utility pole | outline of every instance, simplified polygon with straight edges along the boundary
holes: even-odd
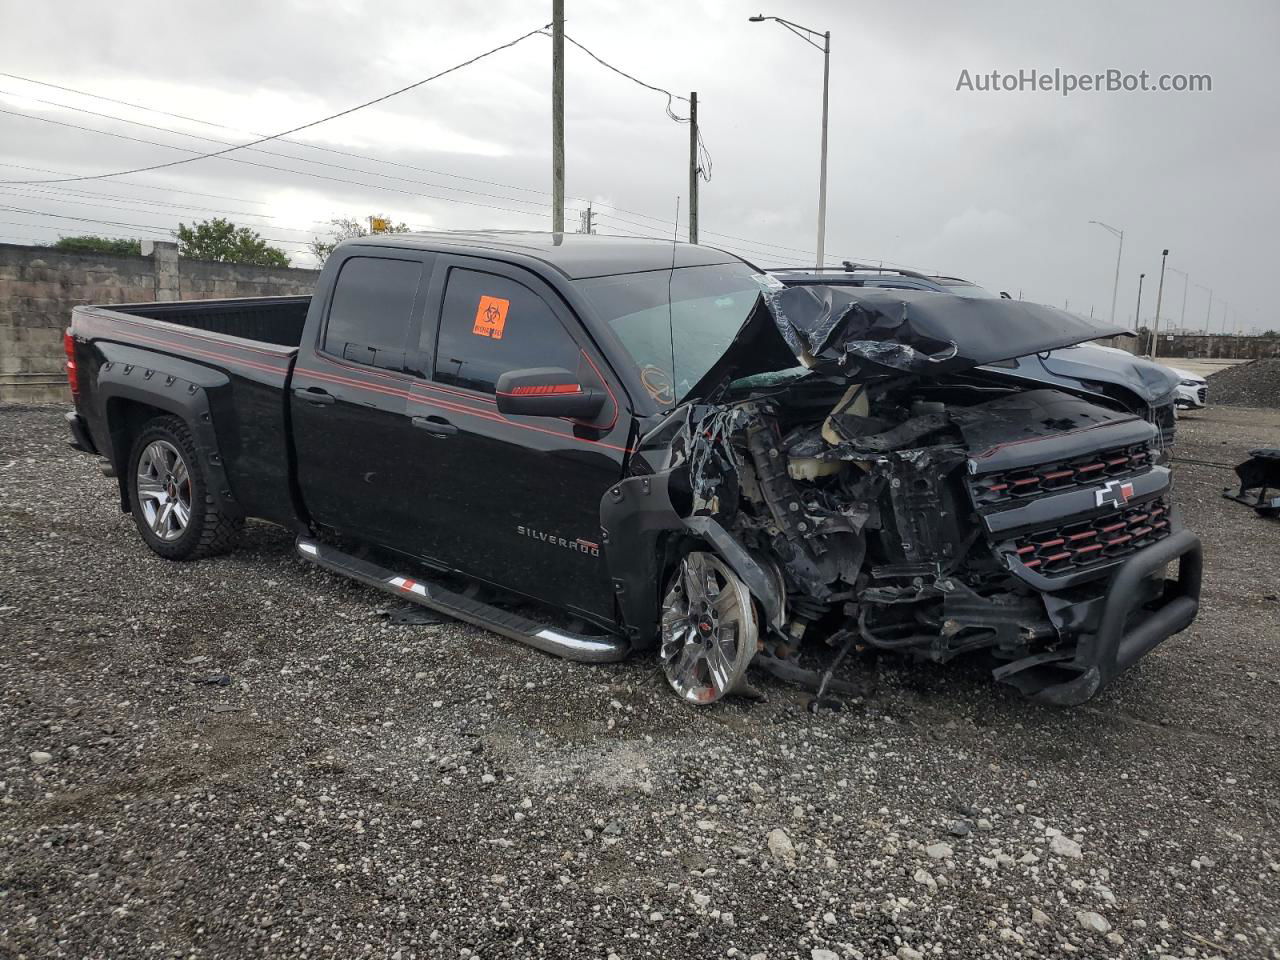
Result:
[[[1207,337],[1210,332],[1210,318],[1213,301],[1213,289],[1209,287],[1209,292],[1208,305],[1206,311],[1205,334]]]
[[[1114,326],[1117,296],[1124,237],[1124,231],[1097,220],[1090,220],[1089,223],[1099,226],[1116,236],[1119,242],[1117,254],[1111,314],[1111,322]]]
[[[593,209],[590,200],[586,209],[580,212],[580,233],[589,234],[594,234]]]
[[[689,120],[690,130],[689,189],[688,242],[695,245],[698,241],[699,183],[698,146],[698,103],[696,91],[690,93],[690,116]]]
[[[1160,317],[1162,301],[1163,282],[1165,273],[1165,266],[1169,250],[1166,248],[1162,252],[1161,270],[1158,289],[1156,311],[1150,356],[1155,359],[1157,352],[1157,343],[1160,325]]]
[[[1189,274],[1175,267],[1170,267],[1169,270],[1183,277],[1184,281],[1184,289],[1180,319],[1180,332],[1186,333],[1186,324],[1185,315],[1189,282]]]
[[[552,232],[558,234],[564,232],[564,200],[565,178],[564,135],[564,0],[553,0],[552,89],[552,183],[553,189]]]
[[[1135,322],[1134,326],[1135,330],[1141,327],[1141,315],[1140,311],[1141,305],[1142,290],[1145,273],[1140,273],[1137,298],[1137,303],[1135,311]]]

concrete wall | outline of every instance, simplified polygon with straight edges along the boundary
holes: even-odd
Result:
[[[1160,335],[1157,352],[1158,358],[1211,359],[1233,359],[1246,360],[1270,358],[1280,358],[1280,337],[1186,334]],[[1137,337],[1119,337],[1097,341],[1100,345],[1113,346],[1140,355],[1148,355],[1150,332],[1144,331]]]
[[[310,293],[318,271],[287,268],[269,268],[179,259],[175,243],[143,241],[143,256],[111,256],[56,251],[50,248],[0,244],[0,402],[40,402],[69,400],[63,367],[62,337],[74,305],[301,294]]]

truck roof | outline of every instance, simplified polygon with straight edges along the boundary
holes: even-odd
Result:
[[[658,239],[590,234],[525,231],[486,230],[482,231],[427,231],[392,234],[377,234],[346,241],[341,246],[367,246],[423,249],[481,255],[498,252],[537,260],[572,279],[640,272],[680,267],[744,262],[739,257],[710,246]]]

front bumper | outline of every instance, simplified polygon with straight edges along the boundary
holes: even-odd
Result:
[[[1207,401],[1207,384],[1201,383],[1194,386],[1180,385],[1177,389],[1175,402],[1179,407],[1196,408],[1201,408],[1205,406]]]
[[[1134,554],[1111,576],[1096,632],[1082,636],[1071,659],[1053,664],[1059,670],[1069,670],[1077,675],[1061,682],[1023,690],[1035,701],[1056,706],[1078,705],[1090,699],[1096,692],[1164,640],[1188,627],[1197,615],[1202,576],[1202,550],[1199,538],[1185,528]],[[1174,559],[1180,562],[1177,580],[1164,579],[1158,599],[1140,611],[1136,608],[1144,594],[1143,582],[1157,576]],[[995,677],[1015,683],[1028,673],[1026,661],[1007,664],[995,671]]]

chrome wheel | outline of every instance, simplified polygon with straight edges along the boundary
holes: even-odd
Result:
[[[681,563],[664,599],[662,616],[660,656],[668,682],[683,699],[700,704],[713,702],[739,688],[757,647],[757,627],[748,589],[717,556],[706,552],[695,552],[687,555]]]
[[[191,483],[188,468],[178,449],[166,440],[155,440],[147,445],[139,458],[135,479],[138,502],[147,526],[156,537],[165,542],[171,542],[181,538],[186,531],[191,518]]]

